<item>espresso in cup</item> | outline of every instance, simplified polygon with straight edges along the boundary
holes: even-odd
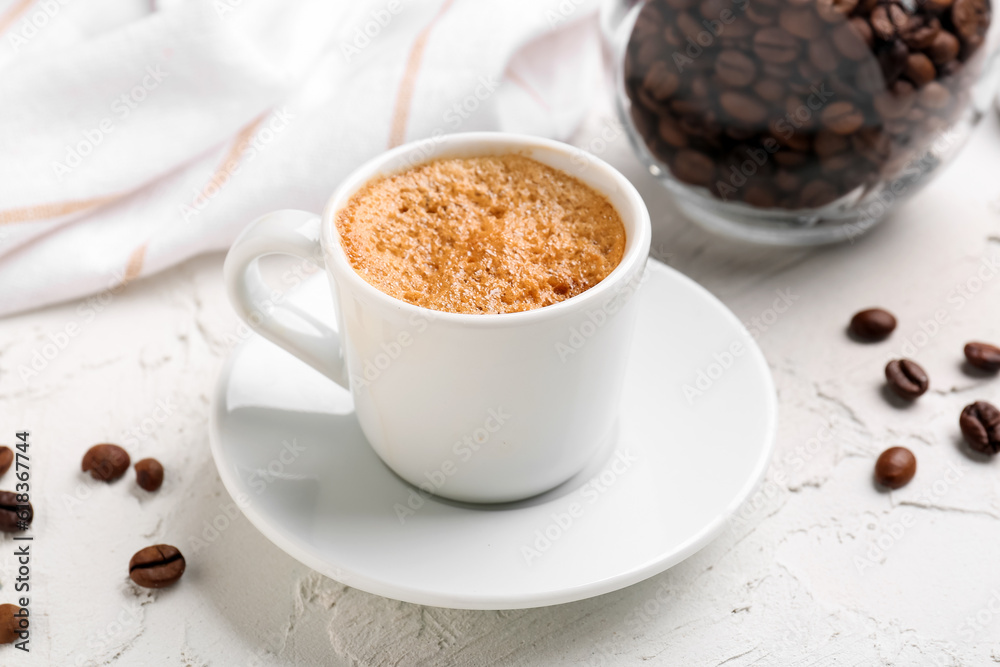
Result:
[[[571,175],[520,154],[440,159],[370,181],[356,193],[337,214],[336,225],[344,253],[354,270],[367,282],[388,295],[419,306],[440,311],[475,314],[520,312],[551,305],[585,292],[606,278],[622,260],[627,236],[621,216],[605,196]]]

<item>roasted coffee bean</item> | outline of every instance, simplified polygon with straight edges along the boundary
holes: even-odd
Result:
[[[743,201],[758,208],[771,208],[775,206],[777,201],[773,192],[769,189],[760,185],[752,185],[745,188],[743,194]]]
[[[927,52],[934,64],[941,65],[957,59],[961,46],[959,40],[952,33],[942,30],[936,36],[932,44],[928,47]]]
[[[147,458],[141,460],[135,464],[136,477],[138,485],[145,490],[150,492],[158,490],[162,484],[164,475],[164,470],[159,461],[154,458]]]
[[[958,36],[968,45],[974,49],[983,42],[991,21],[990,5],[989,0],[955,0],[951,8],[951,18]]]
[[[179,580],[185,571],[186,563],[184,557],[176,547],[161,544],[144,548],[135,554],[129,562],[129,575],[133,582],[147,588],[162,588],[173,584]]]
[[[94,479],[110,482],[120,478],[130,466],[130,458],[127,452],[119,446],[112,444],[99,444],[92,447],[87,451],[82,460],[82,471],[89,472]]]
[[[717,57],[714,65],[716,74],[720,82],[727,86],[740,87],[747,86],[755,80],[757,68],[754,61],[743,52],[735,50],[723,50]]]
[[[18,532],[26,529],[33,519],[33,509],[30,503],[21,502],[26,496],[20,494],[22,499],[18,498],[19,494],[8,491],[0,491],[0,531],[7,532]]]
[[[736,92],[728,91],[721,94],[719,98],[720,105],[726,113],[739,122],[752,125],[763,124],[768,118],[768,108],[760,101],[752,96]]]
[[[808,49],[809,62],[816,68],[822,72],[831,73],[837,70],[839,64],[837,54],[831,42],[824,39],[819,39],[809,42]]]
[[[777,188],[785,192],[794,192],[800,189],[802,182],[802,178],[798,175],[783,169],[778,169],[774,175],[774,182]]]
[[[0,607],[0,644],[12,644],[20,638],[20,632],[28,630],[29,622],[27,612],[22,615],[21,610],[22,608],[14,604],[2,604]]]
[[[896,39],[890,45],[879,53],[878,60],[880,66],[887,86],[891,86],[899,77],[905,68],[909,53],[909,51],[903,41]]]
[[[831,102],[820,114],[820,118],[823,125],[835,133],[845,135],[855,133],[864,123],[864,116],[852,103],[844,101]]]
[[[715,173],[715,164],[709,156],[694,150],[686,149],[678,152],[673,162],[672,173],[681,181],[694,185],[708,186],[713,181]]]
[[[826,28],[812,9],[813,8],[786,8],[779,13],[778,22],[781,28],[795,36],[807,40],[812,40],[821,36]]]
[[[915,362],[908,359],[890,360],[885,369],[885,376],[888,384],[901,398],[913,400],[924,394],[929,386],[929,379],[924,369]]]
[[[828,130],[821,130],[816,135],[813,145],[815,152],[822,158],[826,158],[844,152],[850,147],[850,143],[844,136]]]
[[[924,6],[926,10],[935,13],[941,13],[948,9],[953,4],[953,0],[924,0]]]
[[[896,327],[897,323],[896,318],[886,310],[879,308],[873,308],[860,311],[852,317],[849,329],[856,337],[865,340],[881,340],[889,336]]]
[[[777,102],[785,97],[785,85],[776,80],[768,78],[757,81],[753,86],[753,91],[762,99],[771,102]]]
[[[1000,347],[981,342],[970,342],[964,346],[964,353],[968,363],[980,369],[993,372],[1000,371]]]
[[[643,80],[643,86],[654,99],[662,101],[672,96],[677,91],[680,86],[680,78],[674,70],[663,61],[656,61],[649,68]]]
[[[685,148],[688,144],[688,136],[681,128],[677,121],[672,116],[664,115],[660,117],[658,128],[658,134],[666,143],[677,148]]]
[[[850,60],[858,61],[871,57],[870,46],[872,42],[872,29],[866,20],[862,18],[855,18],[836,27],[832,35],[832,41],[838,52]]]
[[[761,3],[747,3],[744,14],[749,22],[759,27],[764,27],[773,26],[777,20],[777,12],[775,8],[765,6]]]
[[[927,109],[936,110],[942,109],[948,106],[951,101],[951,95],[947,88],[938,82],[934,81],[928,83],[920,90],[918,98],[920,105]]]
[[[917,464],[915,456],[909,449],[902,447],[891,447],[883,452],[877,459],[875,467],[875,478],[878,484],[891,489],[898,489],[910,482],[915,475]]]
[[[792,62],[800,55],[800,41],[780,28],[765,28],[754,34],[754,51],[759,58],[767,63],[784,64]]]
[[[816,0],[816,10],[821,18],[827,22],[838,23],[844,20],[854,10],[858,3],[858,0]]]
[[[909,48],[917,50],[928,48],[935,40],[941,29],[940,21],[935,18],[931,18],[916,16],[910,16],[905,25],[899,32],[901,38]]]
[[[918,87],[920,87],[934,80],[936,76],[936,71],[933,63],[929,57],[922,53],[911,53],[908,57],[904,71],[904,75]]]
[[[835,188],[827,181],[822,179],[818,179],[809,182],[804,185],[800,195],[800,205],[804,208],[819,208],[833,202],[838,198],[839,194]]]
[[[14,453],[8,446],[0,446],[0,476],[7,472],[11,465],[14,459]]]
[[[966,441],[973,450],[986,454],[995,454],[1000,452],[1000,409],[986,401],[978,401],[965,407],[962,412],[959,421],[961,430]]]
[[[874,98],[874,107],[881,118],[888,120],[897,119],[905,116],[912,107],[915,101],[915,95],[913,85],[900,79],[892,87],[891,91],[884,91]]]
[[[870,24],[875,35],[880,39],[884,41],[890,41],[894,39],[896,35],[896,28],[889,14],[889,9],[896,6],[879,5],[871,14],[870,19]]]

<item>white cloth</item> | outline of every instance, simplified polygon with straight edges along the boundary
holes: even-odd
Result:
[[[439,133],[491,129],[566,138],[581,120],[602,73],[594,10],[599,0],[158,0],[0,0],[0,315],[86,295],[156,272],[197,254],[226,248],[249,221],[270,210],[294,207],[318,212],[339,181],[357,166],[390,146]]]

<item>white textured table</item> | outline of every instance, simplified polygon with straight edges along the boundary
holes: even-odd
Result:
[[[30,429],[35,520],[31,567],[31,654],[0,646],[0,664],[299,665],[632,665],[982,665],[1000,662],[1000,461],[972,461],[957,448],[959,411],[975,398],[1000,402],[1000,379],[971,378],[960,370],[962,344],[970,339],[1000,340],[1000,134],[995,116],[987,119],[959,160],[887,223],[856,244],[814,251],[776,251],[733,244],[708,235],[679,217],[666,195],[631,156],[624,138],[592,143],[612,121],[596,112],[576,138],[629,174],[646,197],[654,220],[654,253],[708,287],[746,321],[761,319],[759,342],[772,367],[780,395],[781,415],[777,449],[767,484],[718,541],[668,572],[617,593],[558,607],[506,612],[473,612],[421,607],[368,595],[316,574],[272,546],[238,513],[217,477],[206,440],[209,400],[219,367],[237,339],[237,322],[226,302],[220,276],[221,256],[202,257],[94,303],[75,302],[0,321],[0,439],[10,445],[17,430]],[[78,468],[84,450],[98,441],[121,441],[136,459],[155,455],[167,468],[167,482],[152,496],[136,489],[130,477],[110,486],[84,477]],[[186,553],[189,571],[174,589],[136,594],[124,574],[134,551],[155,542],[174,543]],[[893,405],[882,394],[882,369],[887,359],[905,352],[926,366],[933,390],[909,409]],[[871,483],[874,457],[895,443],[913,449],[920,463],[916,479],[898,493],[879,493]],[[859,346],[845,338],[844,327],[854,310],[880,304],[896,313],[901,324],[889,342]],[[76,333],[36,377],[23,381],[17,369],[72,324]],[[15,599],[15,542],[0,536],[0,603]],[[781,316],[769,311],[779,293],[790,294],[794,304]],[[10,471],[0,488],[13,488]]]

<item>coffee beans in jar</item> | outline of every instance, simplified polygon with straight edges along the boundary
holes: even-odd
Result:
[[[920,159],[942,131],[959,119],[982,63],[984,41],[992,19],[990,0],[716,0],[650,0],[643,2],[625,49],[623,81],[632,123],[648,151],[679,182],[707,189],[717,199],[763,208],[816,209],[888,180],[920,174]]]

